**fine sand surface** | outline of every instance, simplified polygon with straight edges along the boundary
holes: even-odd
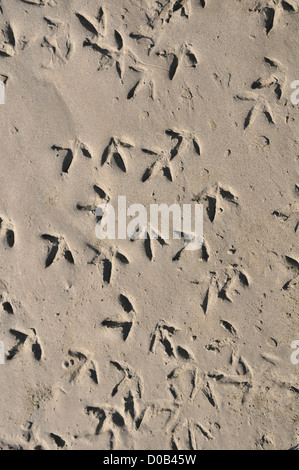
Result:
[[[298,300],[298,193],[298,129],[299,105],[291,104],[292,82],[299,79],[299,0],[0,0],[0,80],[5,83],[5,104],[0,106],[1,119],[0,250],[0,337],[5,349],[5,364],[0,365],[0,449],[182,449],[290,449],[299,445],[299,365],[291,363],[292,343],[299,339]],[[107,201],[116,206],[118,196],[125,195],[128,203],[204,204],[204,245],[200,251],[184,251],[184,240],[99,240],[95,234],[97,206]]]

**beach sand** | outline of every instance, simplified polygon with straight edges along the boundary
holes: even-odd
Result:
[[[298,130],[299,106],[291,101],[292,83],[299,78],[298,56],[299,44],[299,0],[250,0],[0,0],[0,81],[4,84],[5,104],[1,104],[0,267],[0,338],[5,350],[5,364],[0,364],[0,449],[202,450],[241,449],[290,449],[299,444],[298,398],[299,389],[295,342],[299,340],[298,297],[298,193]],[[96,235],[96,206],[109,203],[117,208],[118,196],[126,196],[128,204],[204,205],[204,246],[198,251],[187,251],[184,239],[157,240],[149,235],[145,240],[99,240]]]

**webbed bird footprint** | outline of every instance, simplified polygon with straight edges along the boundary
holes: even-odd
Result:
[[[43,17],[46,23],[48,28],[47,34],[45,35],[41,44],[41,47],[46,48],[50,53],[50,61],[47,65],[43,66],[47,68],[53,67],[54,62],[59,61],[63,64],[70,59],[70,57],[73,47],[70,37],[69,30],[69,25],[61,21],[56,19],[52,19],[48,17]]]
[[[41,238],[49,243],[48,254],[45,264],[46,268],[50,267],[54,262],[58,260],[62,257],[71,264],[74,264],[74,259],[72,253],[69,248],[68,245],[63,237],[55,236],[47,234],[42,234]]]
[[[169,24],[173,18],[175,18],[179,15],[184,18],[189,18],[191,14],[191,0],[169,0],[164,5],[159,2],[158,5],[159,7],[155,9],[155,15],[150,19],[148,19],[148,23],[149,27],[153,30],[157,29],[158,26],[163,27],[164,24]],[[196,6],[201,6],[199,7],[205,8],[206,4],[206,0],[196,0],[195,2]]]
[[[102,326],[112,329],[121,329],[122,337],[124,341],[126,341],[131,331],[135,317],[136,313],[133,306],[131,302],[125,295],[121,294],[119,297],[119,302],[124,312],[125,313],[116,316],[112,318],[108,318],[102,321]]]
[[[93,35],[96,36],[100,36],[98,35],[104,36],[106,28],[106,15],[102,7],[100,7],[99,10],[98,15],[95,17],[91,17],[84,13],[76,12],[75,13],[79,21],[83,27]]]
[[[91,204],[82,204],[78,203],[76,207],[77,207],[77,209],[81,211],[90,212],[95,215],[96,215],[97,221],[100,221],[102,218],[102,216],[97,215],[97,210],[98,204],[96,200]],[[98,186],[99,185],[94,185],[93,187],[94,191],[99,198],[100,198],[102,202],[108,203],[110,201],[110,197],[105,190]]]
[[[65,146],[65,147],[54,145],[50,148],[56,152],[56,157],[63,157],[62,169],[62,173],[68,173],[71,166],[78,153],[80,153],[86,158],[91,159],[92,157],[91,153],[87,145],[80,141],[81,140],[77,140],[69,146]]]
[[[242,403],[244,403],[249,392],[253,385],[253,374],[250,367],[245,360],[241,357],[237,360],[233,355],[232,360],[232,366],[234,369],[233,374],[231,375],[217,371],[212,372],[207,374],[210,379],[215,379],[216,383],[229,385],[233,385],[237,386],[241,388],[243,392]]]
[[[116,361],[111,361],[111,365],[115,367],[118,371],[122,373],[122,377],[120,381],[115,385],[111,393],[112,398],[113,397],[120,393],[125,394],[129,391],[132,397],[139,398],[139,400],[142,396],[143,390],[143,386],[142,381],[138,375],[127,364],[123,364]]]
[[[161,51],[157,53],[157,56],[161,57],[167,60],[169,64],[169,79],[173,81],[183,63],[185,63],[185,66],[195,68],[199,65],[199,61],[193,49],[192,45],[187,44],[183,44],[180,49],[178,53],[172,53],[165,51]]]
[[[269,91],[275,95],[277,102],[281,101],[283,87],[286,80],[286,74],[281,65],[277,60],[264,57],[264,65],[269,69],[266,76],[257,78],[251,85],[251,89],[255,91],[241,96],[237,94],[234,98],[241,101],[250,101],[254,102],[244,120],[244,131],[251,126],[259,115],[263,116],[269,124],[275,124],[273,112],[269,104],[270,97]]]
[[[35,360],[40,361],[42,357],[43,353],[42,348],[35,329],[32,328],[26,333],[13,329],[9,330],[10,334],[15,337],[15,344],[8,352],[6,359],[9,361],[13,359],[17,355],[21,352],[26,342],[26,345],[29,341],[31,345],[31,351]]]
[[[67,368],[68,379],[70,383],[76,382],[84,368],[88,369],[89,376],[92,381],[97,385],[99,384],[99,374],[97,362],[93,360],[85,354],[79,351],[68,350],[68,358],[63,365],[66,370]]]
[[[177,357],[182,359],[188,361],[193,359],[193,355],[188,351],[188,349],[179,345],[176,347],[173,343],[172,337],[179,331],[177,328],[168,325],[164,322],[159,322],[161,323],[157,324],[154,332],[151,337],[149,351],[155,355],[158,345],[162,345],[166,354],[170,357],[177,358]]]
[[[103,282],[106,284],[110,284],[113,274],[114,260],[121,263],[121,264],[125,265],[129,264],[129,260],[128,260],[127,256],[117,250],[110,248],[110,250],[105,250],[101,249],[102,251],[95,247],[87,243],[87,247],[93,251],[94,255],[91,261],[87,262],[90,264],[96,265],[99,263],[103,263]]]
[[[142,226],[137,224],[134,228],[135,232],[130,234],[130,242],[134,242],[137,240],[142,240],[143,242],[145,254],[150,261],[154,261],[154,245],[153,241],[157,241],[162,247],[168,244],[159,233],[159,231],[154,228],[149,224],[147,224]]]
[[[127,172],[126,153],[135,146],[134,144],[123,139],[120,139],[116,137],[111,137],[110,141],[108,145],[104,150],[101,161],[102,167],[106,163],[111,164],[113,160],[118,168],[125,173]]]
[[[99,66],[98,70],[109,69],[114,65],[122,84],[125,71],[125,60],[126,56],[124,50],[124,40],[122,35],[119,31],[115,30],[114,31],[113,39],[115,46],[105,43],[101,39],[100,41],[98,35],[105,36],[101,34],[95,22],[91,19],[87,19],[87,17],[77,13],[77,16],[82,24],[91,32],[97,37],[91,41],[88,37],[83,43],[83,47],[90,47],[94,51],[100,54]],[[100,9],[100,13],[97,19],[102,27],[105,31],[104,20],[104,13],[102,9]]]
[[[110,441],[111,451],[114,447],[114,434],[122,430],[122,435],[126,429],[126,425],[125,420],[121,413],[117,409],[110,407],[107,405],[102,406],[87,406],[85,410],[87,415],[93,417],[98,420],[98,423],[95,430],[95,435],[98,436],[101,432],[110,431]]]
[[[0,30],[0,56],[2,55],[7,57],[11,57],[15,55],[16,51],[16,40],[13,28],[11,24],[7,22],[2,30]]]
[[[240,292],[236,289],[240,287],[246,288],[249,287],[250,283],[248,276],[242,271],[236,267],[232,267],[225,270],[225,281],[221,284],[218,275],[214,272],[211,273],[211,276],[209,286],[205,294],[202,305],[201,305],[205,315],[207,315],[215,306],[219,299],[232,303],[234,294]]]
[[[223,187],[222,185],[218,184],[213,188],[207,189],[203,191],[199,194],[195,196],[193,200],[199,203],[200,202],[206,201],[207,203],[206,211],[210,222],[214,222],[218,214],[223,213],[222,204],[224,202],[230,203],[236,207],[239,206],[238,197],[234,193],[232,189]]]
[[[193,134],[187,131],[180,131],[176,129],[166,129],[165,134],[171,138],[171,141],[176,140],[176,144],[171,148],[170,153],[162,150],[154,150],[143,148],[141,149],[143,153],[156,158],[153,164],[150,165],[145,171],[142,177],[142,182],[145,182],[154,177],[161,171],[166,178],[171,182],[174,181],[175,176],[171,161],[176,157],[177,157],[182,150],[186,150],[191,142],[195,152],[199,155],[201,154],[199,139]]]

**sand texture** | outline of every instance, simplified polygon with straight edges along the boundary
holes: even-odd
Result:
[[[0,0],[0,80],[5,85],[5,104],[0,105],[1,120],[0,249],[0,337],[5,349],[5,364],[0,365],[0,449],[98,449],[113,450],[290,449],[299,445],[299,366],[291,362],[292,342],[299,340],[298,300],[299,236],[298,118],[299,106],[291,103],[292,83],[299,78],[299,0]],[[115,205],[122,194],[129,204],[204,204],[204,245],[200,251],[185,251],[184,239],[100,240],[95,235],[97,205],[107,202]]]

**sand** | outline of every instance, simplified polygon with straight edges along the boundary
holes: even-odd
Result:
[[[291,449],[299,443],[298,400],[298,366],[293,342],[299,340],[298,301],[298,154],[298,105],[291,103],[292,83],[298,79],[299,0],[160,0],[1,0],[0,80],[5,88],[5,104],[1,104],[0,267],[0,339],[5,349],[5,363],[0,365],[0,449],[202,450],[239,449]],[[204,204],[204,246],[198,251],[184,250],[184,240],[99,240],[96,236],[96,206],[105,203],[116,204],[118,196],[126,196],[128,204]]]

